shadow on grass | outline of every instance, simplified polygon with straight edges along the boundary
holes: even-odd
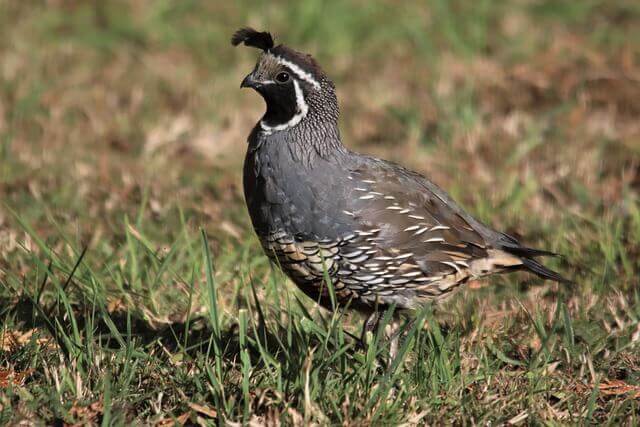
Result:
[[[154,322],[144,318],[140,312],[122,309],[111,311],[97,305],[72,304],[61,307],[55,303],[47,307],[30,297],[22,296],[14,300],[0,301],[0,317],[5,325],[13,324],[13,329],[24,330],[36,329],[50,336],[67,359],[72,359],[73,347],[81,352],[94,343],[104,350],[116,350],[129,346],[146,348],[159,344],[168,355],[183,353],[194,359],[203,354],[213,357],[211,348],[216,338],[225,362],[236,363],[240,358],[242,350],[246,348],[252,364],[259,365],[266,355],[281,363],[291,364],[294,359],[291,355],[308,353],[313,349],[321,346],[341,348],[347,346],[351,352],[362,350],[363,346],[359,338],[340,328],[339,333],[320,327],[311,331],[303,329],[300,319],[291,318],[285,324],[277,320],[266,321],[262,314],[257,321],[249,320],[244,332],[238,320],[226,323],[217,335],[207,316],[197,316],[186,321]],[[270,318],[279,319],[278,313],[269,313]],[[343,337],[338,341],[339,334]]]

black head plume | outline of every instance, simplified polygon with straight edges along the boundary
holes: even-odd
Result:
[[[238,30],[234,33],[231,39],[231,45],[236,46],[244,42],[244,45],[258,48],[266,51],[274,47],[274,40],[269,32],[259,32],[252,28],[246,27]]]

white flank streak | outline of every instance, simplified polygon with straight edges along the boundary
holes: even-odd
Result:
[[[444,230],[448,230],[449,228],[449,227],[441,225],[438,225],[433,227],[428,231]]]
[[[298,82],[294,80],[294,86],[298,111],[288,122],[275,126],[270,126],[266,125],[263,120],[260,122],[260,126],[265,133],[270,134],[276,131],[281,131],[291,127],[295,126],[307,115],[308,111],[308,106],[305,101],[303,92]]]
[[[459,272],[461,271],[459,267],[454,263],[453,262],[449,262],[443,261],[445,262],[441,262],[444,264],[454,268],[457,271],[455,272]]]
[[[425,227],[415,232],[414,235],[419,235],[427,231],[428,229],[428,227]]]
[[[424,274],[420,271],[415,271],[411,272],[403,274],[404,277],[413,277],[418,276]]]
[[[356,251],[352,251],[354,252],[347,253],[343,255],[345,258],[349,258],[356,257],[362,254],[364,252],[359,250],[358,250]]]
[[[310,73],[306,72],[301,68],[297,65],[281,57],[275,56],[278,63],[287,67],[293,72],[301,79],[304,80],[313,86],[316,90],[320,90],[320,83],[316,80],[314,78]]]
[[[422,220],[426,219],[422,216],[416,215],[409,215],[407,216],[414,219]]]
[[[363,200],[367,200],[372,199],[376,196],[370,194],[368,195],[367,195],[359,197],[359,199]]]
[[[407,232],[416,230],[420,228],[420,225],[415,225],[413,226],[408,227],[403,231]]]
[[[424,243],[430,243],[441,242],[445,242],[444,238],[438,237],[434,238],[431,238],[424,241]]]

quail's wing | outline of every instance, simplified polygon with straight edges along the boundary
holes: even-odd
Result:
[[[348,205],[344,213],[352,218],[357,229],[351,239],[346,239],[341,249],[341,257],[348,265],[341,270],[346,277],[349,269],[358,271],[361,278],[365,272],[371,272],[364,278],[387,278],[380,284],[404,286],[420,286],[448,279],[446,287],[462,282],[472,275],[481,275],[501,267],[508,267],[520,263],[519,259],[503,252],[492,249],[490,241],[491,231],[467,214],[440,189],[420,175],[384,161],[372,159],[361,167],[353,168],[349,175]]]

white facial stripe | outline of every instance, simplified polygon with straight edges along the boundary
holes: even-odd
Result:
[[[296,102],[299,110],[305,117],[308,112],[308,106],[305,101],[304,96],[304,94],[298,82],[294,80],[294,85],[296,98]]]
[[[307,82],[313,86],[316,90],[320,90],[320,84],[310,73],[306,72],[301,68],[297,65],[281,57],[274,56],[279,64],[287,67],[301,79]]]
[[[303,92],[298,82],[295,79],[293,82],[295,91],[296,99],[297,111],[295,115],[286,123],[275,126],[270,126],[266,124],[262,120],[260,123],[261,128],[268,136],[274,132],[284,130],[288,128],[296,126],[308,113],[308,106],[305,101]]]

